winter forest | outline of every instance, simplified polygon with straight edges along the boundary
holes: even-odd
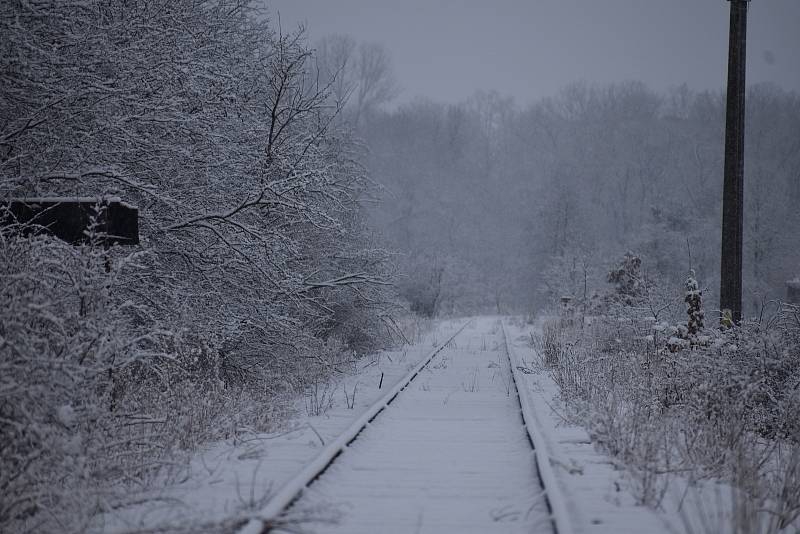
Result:
[[[499,90],[477,88],[457,102],[405,93],[390,46],[340,32],[319,36],[312,26],[288,25],[269,4],[248,0],[7,0],[0,6],[0,531],[12,533],[365,532],[576,532],[793,533],[800,527],[800,92],[770,82],[749,83],[746,91],[742,322],[720,315],[720,256],[727,88],[696,88],[684,78],[663,89],[638,81],[573,81],[552,94],[521,102]],[[464,468],[421,482],[403,470],[347,481],[372,452],[369,439],[381,466],[422,464],[432,439],[477,470],[486,458],[488,474],[460,483]],[[20,217],[19,205],[40,214],[71,202],[89,206],[76,243],[58,237],[55,227],[69,222]],[[137,210],[137,243],[115,242],[107,223],[115,206]],[[374,504],[364,486],[404,486],[420,511],[403,515],[404,492]],[[501,500],[494,487],[529,468],[533,473]],[[490,512],[450,501],[480,494],[479,502],[497,501]],[[276,503],[315,462],[321,465],[279,507]],[[442,497],[438,485],[462,489]],[[374,514],[358,524],[349,514]],[[427,413],[436,424],[418,428]]]

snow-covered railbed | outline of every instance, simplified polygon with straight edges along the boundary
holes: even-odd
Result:
[[[322,510],[333,511],[322,521],[312,522],[309,526],[314,532],[371,533],[382,532],[481,533],[554,532],[553,523],[533,450],[520,417],[520,406],[506,352],[502,327],[498,318],[478,318],[430,363],[389,407],[376,418],[302,495],[289,512],[296,517],[312,518]]]

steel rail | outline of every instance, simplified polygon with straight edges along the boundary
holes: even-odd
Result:
[[[529,440],[534,452],[539,478],[551,516],[551,521],[556,534],[574,534],[567,506],[558,481],[553,470],[547,444],[534,410],[531,398],[519,369],[518,359],[509,343],[505,326],[501,320],[503,339],[520,407],[520,412]]]

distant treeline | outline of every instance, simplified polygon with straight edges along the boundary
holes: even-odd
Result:
[[[674,281],[677,290],[690,267],[696,269],[701,285],[710,289],[709,304],[715,306],[718,283],[725,114],[724,93],[694,92],[683,86],[662,95],[635,81],[608,86],[570,85],[557,95],[522,110],[495,93],[479,93],[465,103],[450,106],[420,99],[390,112],[372,114],[363,129],[371,147],[370,168],[386,187],[386,200],[374,216],[394,245],[406,253],[404,293],[422,303],[434,298],[440,311],[519,310],[543,306],[562,293],[581,294],[603,284],[608,265],[618,262],[627,249],[641,255],[650,274]],[[747,99],[745,222],[745,309],[752,313],[764,299],[785,296],[785,281],[800,273],[800,96],[773,86],[761,85],[750,88]]]

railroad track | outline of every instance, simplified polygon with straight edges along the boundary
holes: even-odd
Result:
[[[518,386],[525,383],[520,362],[509,343],[505,325],[501,320],[501,326],[504,346],[510,367],[520,409],[520,415],[536,460],[538,478],[544,492],[554,529],[557,534],[573,534],[573,530],[566,505],[566,501],[562,493],[551,464],[549,451],[533,408],[531,396],[527,388]]]
[[[335,475],[324,475],[341,458],[344,452],[364,436],[370,436],[369,428],[373,422],[382,423],[384,419],[392,419],[390,406],[398,399],[411,402],[403,397],[410,385],[419,379],[420,375],[446,347],[450,346],[472,321],[467,321],[447,340],[432,351],[385,395],[374,404],[336,439],[325,447],[315,459],[278,491],[263,509],[240,530],[238,534],[265,534],[280,527],[282,514],[303,496],[306,489],[321,480]],[[526,438],[534,457],[532,471],[536,471],[535,479],[547,509],[548,530],[560,534],[572,534],[568,513],[548,456],[546,442],[542,439],[527,390],[517,386],[523,383],[523,376],[512,348],[508,342],[505,326],[500,323],[500,345],[510,368],[507,395],[516,398],[519,420],[511,425],[522,425]],[[423,423],[432,425],[449,424],[457,434],[460,420],[445,422],[436,419]],[[504,443],[513,439],[497,435],[491,443]],[[410,433],[417,433],[418,416],[413,419]],[[445,355],[437,366],[446,368],[447,360]],[[504,482],[496,480],[486,480],[486,486]],[[412,478],[401,483],[408,484],[420,483]],[[346,458],[352,460],[357,451],[352,450]],[[477,480],[474,487],[481,487],[483,480]],[[443,401],[447,405],[451,392]],[[468,391],[469,384],[464,384],[464,392]],[[475,376],[481,371],[476,365]],[[437,453],[432,448],[427,454]],[[530,462],[529,457],[519,461]],[[380,486],[384,487],[389,483],[385,481]],[[469,443],[457,443],[469,447]],[[427,488],[418,488],[421,493]],[[426,454],[419,451],[414,454]],[[390,455],[391,459],[399,460]]]

